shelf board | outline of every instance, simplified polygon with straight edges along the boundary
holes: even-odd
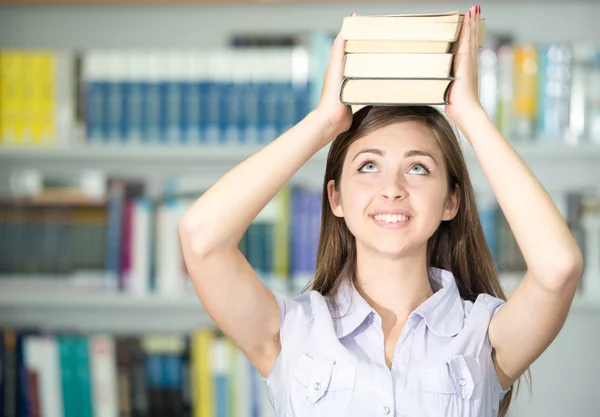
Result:
[[[158,296],[154,295],[138,296],[123,294],[86,293],[82,292],[57,292],[25,291],[3,291],[0,295],[0,327],[32,328],[55,331],[103,332],[120,333],[149,333],[153,332],[186,333],[199,327],[215,325],[208,315],[195,295],[188,295],[177,297]],[[600,301],[577,295],[571,309],[571,314],[600,314]],[[505,278],[500,279],[508,295],[516,288],[518,274],[514,274],[508,282]]]
[[[66,294],[33,292],[3,293],[0,297],[0,327],[37,328],[50,331],[106,332],[117,333],[140,333],[163,332],[184,333],[201,326],[214,326],[213,321],[203,309],[197,297],[191,295],[183,297],[147,296],[135,296],[123,294],[71,293]]]
[[[182,163],[195,162],[228,163],[242,160],[261,150],[266,144],[259,145],[235,145],[159,146],[155,145],[141,146],[130,145],[83,146],[46,148],[0,147],[0,161],[18,162],[70,163],[91,162],[135,161],[141,163],[147,162]],[[600,159],[600,144],[585,144],[574,146],[555,143],[514,143],[513,147],[524,159],[551,159],[555,158]],[[318,159],[325,161],[329,148],[329,144],[314,155]],[[466,157],[474,156],[472,149],[468,145],[464,151]]]

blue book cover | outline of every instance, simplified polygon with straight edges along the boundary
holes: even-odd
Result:
[[[221,106],[220,99],[221,101],[222,91],[225,87],[222,83],[215,79],[211,79],[206,86],[205,99],[204,108],[206,112],[206,127],[204,133],[204,142],[207,144],[214,145],[219,144],[220,140]]]
[[[259,127],[260,143],[265,144],[271,142],[276,138],[277,130],[277,122],[279,98],[279,83],[272,81],[265,81],[260,85],[259,102]]]
[[[142,138],[144,121],[143,116],[144,84],[142,81],[144,60],[140,54],[130,54],[128,61],[128,74],[127,79],[123,85],[123,105],[124,131],[123,133],[124,141],[129,144],[139,144]]]
[[[83,64],[84,68],[85,87],[85,105],[86,135],[90,144],[100,144],[104,142],[108,128],[107,125],[107,106],[108,84],[105,73],[107,62],[105,55],[100,53],[90,53],[85,56]]]
[[[161,355],[156,352],[148,352],[147,350],[145,357],[145,373],[147,384],[149,407],[149,417],[165,415],[165,405],[164,403],[162,361]]]
[[[124,101],[124,82],[116,79],[110,81],[107,86],[107,105],[106,103],[107,115],[105,137],[108,143],[118,143],[123,141],[125,128],[123,107]]]
[[[105,265],[108,276],[107,289],[113,289],[113,283],[116,287],[121,269],[121,243],[123,220],[125,193],[125,183],[121,180],[115,179],[110,181],[108,191],[108,212],[106,240],[106,252]]]
[[[260,53],[253,53],[249,58],[249,81],[245,87],[244,101],[242,103],[242,113],[241,117],[244,128],[243,133],[243,142],[247,144],[258,144],[260,141],[259,129],[260,121],[260,97],[261,91],[260,74],[258,70],[260,69]]]
[[[201,95],[200,82],[193,80],[187,80],[182,85],[182,141],[187,144],[198,144],[200,141],[201,135],[200,124],[202,110],[200,105]]]
[[[20,332],[17,337],[16,361],[17,365],[17,374],[18,372],[16,391],[18,396],[16,414],[19,417],[31,417],[29,386],[28,379],[28,374],[25,363],[24,341],[26,337],[34,333],[30,332]]]
[[[161,133],[163,130],[164,116],[164,82],[162,82],[162,75],[161,71],[163,67],[162,59],[162,55],[157,53],[152,53],[147,56],[146,66],[142,83],[143,101],[143,115],[144,120],[142,137],[143,143],[159,143],[161,139]]]
[[[181,54],[170,54],[166,57],[168,64],[168,68],[165,82],[163,83],[164,105],[164,119],[163,130],[161,135],[165,143],[174,145],[181,144],[183,135],[183,99],[184,81],[182,78],[182,72],[184,64]]]
[[[277,123],[277,136],[279,136],[294,126],[297,122],[297,117],[298,111],[296,108],[296,97],[294,88],[290,80],[280,83]]]
[[[59,352],[59,359],[61,378],[64,417],[77,417],[76,398],[72,393],[77,389],[75,375],[76,370],[74,367],[75,363],[74,359],[75,353],[73,350],[73,343],[70,341],[68,336],[59,336],[57,340]]]
[[[71,339],[72,348],[75,353],[75,384],[77,391],[72,393],[76,403],[76,413],[77,417],[93,417],[92,394],[92,387],[90,369],[89,346],[87,338],[79,336]]]

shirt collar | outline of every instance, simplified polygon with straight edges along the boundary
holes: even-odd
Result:
[[[410,314],[420,316],[424,319],[427,326],[433,333],[440,336],[451,337],[459,333],[464,323],[464,307],[453,274],[447,270],[431,267],[429,271],[429,279],[434,293]],[[344,279],[337,292],[336,299],[339,308],[334,321],[337,338],[345,337],[359,327],[370,314],[376,313],[358,292],[350,279]]]

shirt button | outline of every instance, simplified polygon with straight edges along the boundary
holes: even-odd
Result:
[[[383,409],[385,415],[388,415],[390,412],[390,408],[388,406],[384,406]]]
[[[459,383],[461,386],[465,386],[466,384],[466,380],[463,378],[462,377],[459,381]]]
[[[322,385],[318,382],[317,381],[314,385],[314,390],[318,391],[319,389],[320,391],[321,386]]]

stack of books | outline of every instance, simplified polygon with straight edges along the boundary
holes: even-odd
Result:
[[[356,106],[361,105],[441,105],[447,103],[447,94],[452,78],[452,66],[464,15],[456,11],[446,13],[363,16],[346,17],[343,22],[341,36],[346,42],[345,50],[346,58],[344,73],[345,78],[340,89],[340,99],[345,104]],[[483,19],[480,24],[479,46],[483,41],[485,24]]]

